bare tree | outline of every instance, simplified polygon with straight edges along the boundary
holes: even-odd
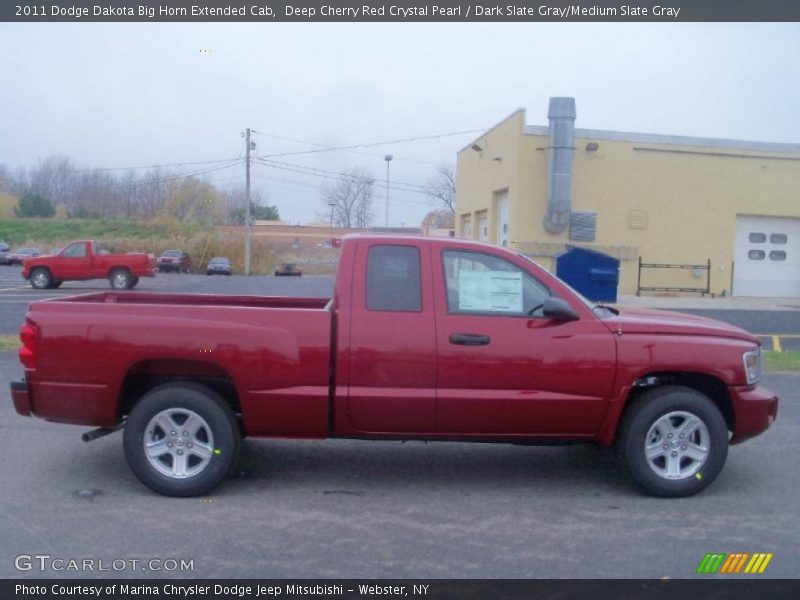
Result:
[[[428,189],[428,196],[437,204],[455,214],[456,189],[455,184],[455,172],[452,166],[442,163],[437,168],[436,173],[427,183]]]
[[[333,221],[335,226],[347,228],[366,228],[371,223],[373,215],[373,209],[374,179],[364,167],[356,167],[349,170],[340,172],[336,181],[323,185],[321,201],[323,208],[320,212],[321,217],[330,218],[330,211],[333,210]]]
[[[454,213],[450,210],[446,208],[439,208],[431,211],[426,215],[421,224],[424,229],[450,229],[454,228]]]

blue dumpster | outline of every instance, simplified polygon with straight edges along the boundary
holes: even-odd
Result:
[[[566,251],[556,257],[556,276],[590,300],[598,302],[616,302],[619,279],[619,273],[620,261],[614,257],[592,250],[576,247],[571,247]]]

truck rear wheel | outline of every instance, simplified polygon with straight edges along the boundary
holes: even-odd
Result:
[[[678,386],[665,386],[644,393],[626,413],[620,427],[619,445],[626,467],[638,485],[651,495],[663,497],[682,497],[697,493],[713,482],[723,467],[728,453],[728,429],[723,415],[709,398],[689,388]]]
[[[124,290],[130,288],[133,279],[130,273],[125,269],[115,269],[110,273],[109,279],[111,287],[116,290]]]
[[[186,497],[206,494],[220,484],[238,459],[240,436],[238,424],[228,404],[212,390],[204,386],[187,382],[163,384],[151,390],[131,410],[124,432],[124,448],[127,461],[134,474],[149,488],[164,495]]]
[[[30,274],[30,281],[33,288],[38,289],[50,289],[53,285],[53,280],[52,276],[47,268],[39,267],[33,269]]]

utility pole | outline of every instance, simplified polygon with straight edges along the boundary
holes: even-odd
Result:
[[[251,238],[251,208],[250,173],[251,131],[248,127],[246,130],[246,198],[245,221],[245,229],[244,272],[245,276],[250,274]]]

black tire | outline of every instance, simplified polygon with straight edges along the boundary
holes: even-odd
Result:
[[[116,290],[124,290],[129,289],[132,285],[133,277],[127,269],[117,268],[112,271],[109,276],[109,281],[112,288]]]
[[[238,461],[241,437],[239,426],[228,404],[214,391],[202,385],[186,382],[174,382],[156,387],[143,396],[130,412],[124,432],[124,451],[130,468],[142,483],[153,490],[164,495],[183,497],[198,496],[208,493],[219,485]],[[183,433],[182,447],[186,451],[183,468],[200,470],[184,475],[170,475],[165,471],[175,471],[178,458],[175,453],[180,453],[177,441],[158,458],[149,458],[145,451],[145,440],[158,445],[162,439],[152,440],[161,435],[162,431],[154,421],[157,416],[187,414],[186,424],[191,416],[183,411],[190,411],[204,423],[196,434],[188,434],[179,430],[163,431],[166,440],[180,440]],[[204,443],[212,448],[204,462],[194,452]],[[193,440],[196,445],[194,450],[189,450],[188,440]],[[192,457],[200,461],[193,468],[189,462]],[[201,440],[200,433],[205,434],[205,440]]]
[[[31,270],[29,277],[31,285],[34,289],[50,289],[53,285],[53,279],[49,269],[42,267],[38,267]]]
[[[692,389],[680,386],[665,386],[645,392],[627,409],[620,426],[619,447],[626,468],[638,485],[649,494],[661,497],[683,497],[692,495],[702,490],[715,480],[724,466],[727,457],[729,436],[726,421],[717,406],[707,397]],[[693,417],[700,423],[685,438],[681,437],[681,426],[691,427]],[[652,449],[652,457],[645,456],[648,444]]]

